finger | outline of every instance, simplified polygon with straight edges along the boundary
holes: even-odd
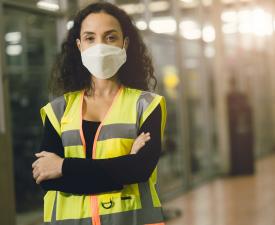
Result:
[[[36,181],[39,176],[39,173],[33,173],[33,177]]]
[[[138,137],[141,137],[145,135],[145,133],[143,132],[141,133],[140,133]]]
[[[145,136],[139,139],[141,140],[138,141],[145,142],[146,142],[150,140],[152,138],[149,136]]]
[[[39,177],[39,172],[36,168],[34,171],[33,169],[33,177],[36,181],[37,177]]]
[[[141,139],[142,141],[143,135],[139,135],[135,140],[135,144],[136,143],[140,142]]]
[[[39,184],[44,180],[46,179],[46,176],[42,173],[40,173],[40,174],[36,180],[36,183]]]
[[[138,145],[140,146],[137,146],[135,153],[138,153],[139,151],[145,144],[146,143],[142,142]]]
[[[40,160],[38,159],[32,164],[32,168],[34,168],[38,166]]]
[[[40,184],[40,182],[44,179],[40,176],[36,179],[36,183],[39,184]]]
[[[36,161],[32,163],[32,168],[35,168],[37,163],[37,159]]]
[[[43,152],[35,153],[36,158],[37,157],[44,157],[48,155],[50,153],[46,151],[41,151]]]

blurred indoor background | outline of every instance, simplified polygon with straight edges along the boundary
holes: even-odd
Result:
[[[141,33],[152,55],[158,81],[157,92],[166,97],[168,115],[162,154],[159,164],[159,188],[168,225],[275,225],[275,159],[274,150],[275,106],[274,98],[275,92],[275,0],[110,0],[130,14]],[[49,99],[47,86],[52,64],[66,34],[73,24],[72,19],[77,10],[94,1],[82,0],[0,0],[0,225],[35,225],[42,224],[42,206],[44,193],[35,183],[32,177],[31,163],[35,160],[34,153],[39,151],[42,129],[39,110]]]

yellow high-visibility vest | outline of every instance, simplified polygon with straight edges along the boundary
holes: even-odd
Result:
[[[122,190],[92,195],[78,195],[56,191],[48,191],[44,197],[44,220],[45,224],[72,225],[151,225],[164,225],[162,209],[156,188],[157,171],[155,167],[154,171],[147,182],[139,183],[128,185],[124,185]],[[161,128],[162,139],[166,122],[166,106],[164,97],[147,91],[143,91],[121,86],[114,99],[111,106],[97,130],[94,141],[92,159],[103,159],[116,157],[129,154],[131,150],[133,142],[138,135],[138,131],[144,122],[157,106],[160,103],[162,113]],[[82,129],[82,109],[84,90],[66,93],[50,102],[41,109],[41,116],[44,125],[46,116],[62,139],[65,157],[85,158],[86,147]]]

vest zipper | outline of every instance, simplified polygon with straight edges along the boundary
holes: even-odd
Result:
[[[96,132],[93,144],[92,159],[96,159],[96,145],[99,134],[100,131],[104,121],[107,116],[110,112],[113,106],[116,99],[117,99],[123,88],[123,85],[122,85],[117,92],[108,110],[100,124]],[[99,213],[99,209],[98,198],[96,195],[91,195],[91,205],[92,223],[94,225],[101,225],[100,217]],[[82,107],[84,99],[84,90],[83,92],[81,106],[81,111],[80,109],[81,115],[81,122],[80,135],[82,140],[84,151],[85,159],[86,157],[86,144],[83,133],[82,124]]]

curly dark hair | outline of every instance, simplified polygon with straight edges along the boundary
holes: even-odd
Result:
[[[52,70],[50,82],[50,90],[53,94],[58,95],[63,94],[67,92],[85,89],[86,90],[91,91],[92,87],[92,80],[89,71],[83,66],[80,53],[75,40],[80,37],[80,31],[82,22],[89,14],[103,12],[108,14],[116,18],[120,24],[121,28],[122,28],[123,38],[128,37],[129,39],[129,45],[127,49],[127,58],[126,63],[122,65],[118,72],[118,81],[125,86],[142,90],[155,90],[157,83],[156,77],[154,75],[154,70],[151,57],[136,27],[132,22],[131,18],[125,11],[110,3],[106,2],[99,2],[97,3],[93,3],[78,12],[73,21],[73,26],[69,31],[65,40],[62,44],[61,52],[58,56]]]

